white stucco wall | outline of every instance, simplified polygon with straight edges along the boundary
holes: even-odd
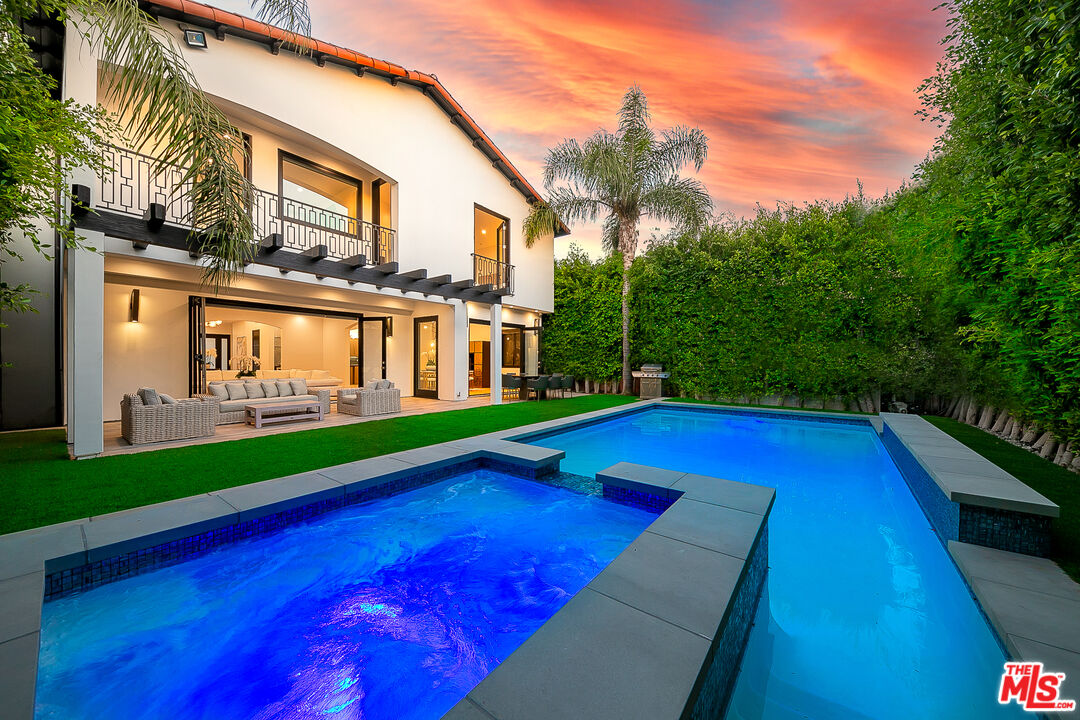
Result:
[[[281,123],[337,148],[393,181],[394,220],[398,235],[398,258],[403,270],[425,267],[433,274],[451,273],[455,278],[472,277],[474,202],[511,218],[511,261],[516,267],[516,294],[507,302],[543,311],[553,310],[553,238],[543,238],[527,249],[520,228],[529,208],[526,200],[436,104],[416,88],[403,84],[395,85],[369,74],[362,78],[346,68],[329,64],[320,69],[312,59],[284,52],[274,57],[265,45],[230,36],[221,42],[208,32],[208,50],[181,48],[203,89],[211,95]],[[262,166],[271,158],[268,151],[256,148],[255,159]],[[257,169],[256,184],[266,184],[265,169]],[[178,39],[182,36],[174,23],[162,21]]]

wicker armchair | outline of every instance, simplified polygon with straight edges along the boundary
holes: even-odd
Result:
[[[218,417],[218,400],[196,398],[180,400],[172,404],[146,405],[138,394],[124,396],[121,402],[121,425],[122,435],[131,445],[214,435]]]
[[[401,392],[399,388],[390,387],[381,389],[346,388],[337,390],[337,412],[359,416],[368,416],[401,412]]]

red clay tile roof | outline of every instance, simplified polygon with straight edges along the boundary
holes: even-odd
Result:
[[[474,143],[510,181],[512,185],[531,201],[542,201],[541,196],[479,126],[457,102],[435,76],[407,69],[399,65],[370,57],[361,53],[315,39],[295,35],[284,30],[253,19],[189,0],[150,0],[139,4],[153,14],[180,20],[257,41],[299,46],[309,51],[319,63],[330,62],[355,68],[359,75],[370,71],[390,79],[393,84],[401,82],[422,88],[424,93],[440,106]],[[564,235],[569,232],[562,224],[557,235]]]

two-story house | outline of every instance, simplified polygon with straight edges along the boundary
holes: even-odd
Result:
[[[257,21],[186,0],[157,0],[144,4],[177,39],[200,86],[243,134],[246,156],[238,159],[256,190],[252,210],[260,251],[238,280],[215,294],[203,283],[201,263],[184,222],[187,199],[175,172],[154,172],[150,158],[121,146],[108,146],[106,175],[73,170],[73,194],[91,209],[76,218],[79,231],[90,248],[58,253],[52,262],[35,255],[4,268],[37,286],[37,314],[4,318],[0,349],[7,364],[0,377],[0,415],[5,429],[65,425],[72,454],[78,458],[102,452],[103,422],[118,420],[122,395],[147,386],[180,398],[205,391],[207,377],[230,377],[252,357],[262,369],[315,371],[354,386],[376,378],[388,378],[407,395],[461,401],[473,393],[490,393],[492,403],[500,402],[500,373],[538,371],[540,315],[553,309],[553,237],[526,246],[520,233],[523,220],[538,193],[435,77],[316,40],[312,53],[298,54],[282,49],[284,32]],[[107,75],[82,36],[68,29],[62,38],[62,95],[82,103],[105,103]]]

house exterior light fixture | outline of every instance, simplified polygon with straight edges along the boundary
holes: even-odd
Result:
[[[194,48],[207,49],[208,47],[205,31],[186,28],[184,30],[184,40],[187,46]]]
[[[140,290],[137,288],[131,291],[129,302],[129,323],[139,323],[140,295]]]

